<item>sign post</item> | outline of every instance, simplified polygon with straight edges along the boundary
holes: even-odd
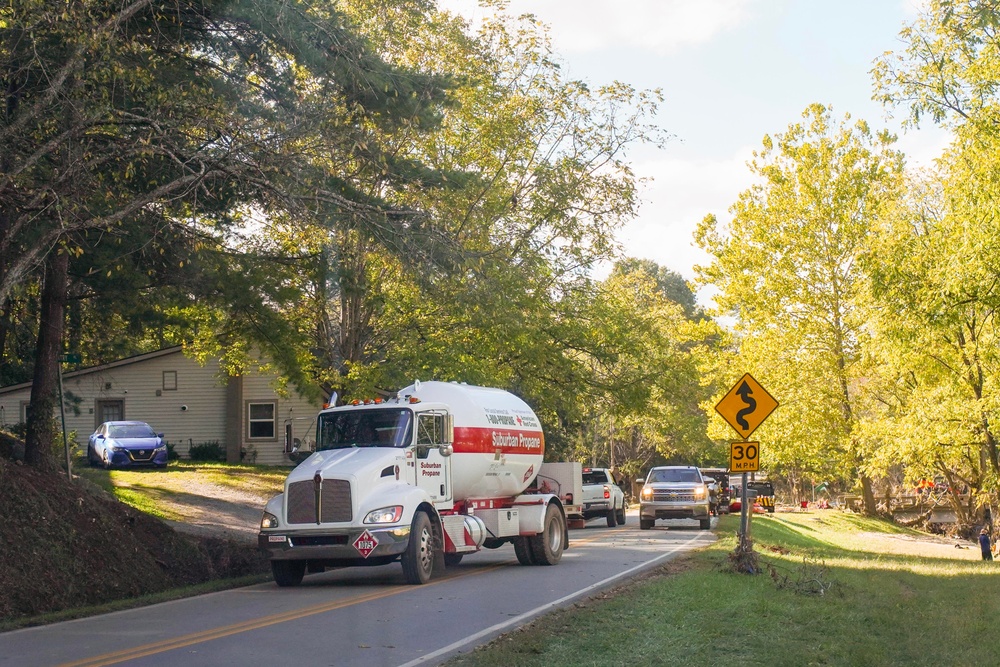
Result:
[[[716,410],[744,440],[731,443],[730,472],[742,472],[740,546],[741,551],[749,548],[750,519],[748,510],[747,473],[759,471],[759,460],[760,446],[759,442],[750,442],[746,440],[778,405],[776,400],[747,372],[716,405]]]
[[[61,422],[63,435],[67,474],[70,481],[72,481],[71,462],[70,450],[68,443],[68,436],[66,430],[62,375],[62,363],[81,363],[81,355],[78,353],[68,353],[60,356],[58,367],[59,399]]]

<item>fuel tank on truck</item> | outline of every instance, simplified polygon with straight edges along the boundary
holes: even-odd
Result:
[[[505,390],[454,383],[430,381],[415,383],[398,391],[397,395],[402,398],[413,396],[421,402],[413,406],[418,410],[430,409],[439,404],[453,414],[454,426],[453,453],[451,459],[452,490],[454,501],[481,498],[516,496],[527,488],[539,471],[544,456],[544,437],[538,417],[523,400]]]

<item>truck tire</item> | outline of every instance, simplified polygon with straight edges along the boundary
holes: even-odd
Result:
[[[607,510],[606,517],[607,527],[615,527],[617,524],[616,514],[616,510],[614,508]]]
[[[623,504],[621,508],[616,511],[616,521],[618,525],[626,525],[626,510]]]
[[[464,554],[460,553],[444,553],[444,561],[446,566],[453,566],[458,565],[461,561]]]
[[[707,519],[701,519],[700,522],[700,529],[703,530],[709,530],[711,527],[711,519],[709,518]]]
[[[530,544],[527,537],[514,537],[512,541],[517,559],[520,564],[525,566],[537,564]]]
[[[412,523],[408,544],[401,557],[401,562],[406,582],[412,585],[422,585],[429,581],[433,572],[434,562],[434,540],[433,531],[430,520],[425,512],[419,511],[415,513]]]
[[[647,519],[640,517],[640,530],[647,530],[652,528],[656,520]]]
[[[306,561],[294,560],[271,560],[271,565],[273,577],[276,583],[280,587],[289,587],[298,585],[302,580],[304,576],[306,568]]]
[[[565,520],[561,510],[555,503],[550,503],[546,510],[542,532],[529,538],[529,544],[537,565],[555,565],[560,561],[565,547]]]

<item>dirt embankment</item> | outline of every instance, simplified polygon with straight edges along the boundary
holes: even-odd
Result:
[[[192,485],[180,494],[164,493],[162,497],[178,504],[175,511],[184,521],[165,522],[133,509],[80,477],[70,482],[64,473],[44,473],[0,455],[0,506],[6,510],[0,528],[0,622],[61,610],[135,597],[220,578],[236,577],[267,571],[267,563],[251,543],[263,504],[232,491],[200,496],[204,489]]]

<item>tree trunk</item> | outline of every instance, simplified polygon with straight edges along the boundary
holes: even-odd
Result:
[[[40,318],[25,443],[25,462],[29,465],[43,469],[54,469],[56,465],[54,441],[56,430],[54,415],[58,405],[58,365],[62,346],[63,320],[67,294],[67,281],[69,258],[68,253],[58,247],[50,253],[46,262],[44,283],[41,299]]]

